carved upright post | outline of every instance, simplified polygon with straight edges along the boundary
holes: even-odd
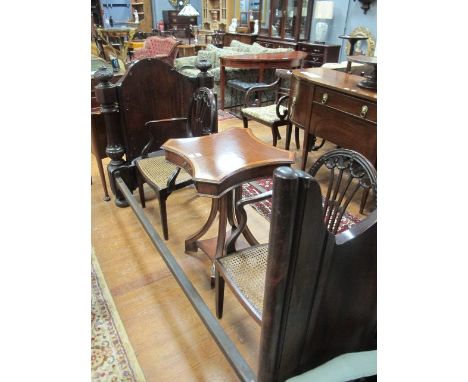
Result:
[[[214,78],[212,74],[207,72],[213,65],[207,59],[201,59],[195,64],[196,68],[200,70],[200,72],[197,77],[198,81],[198,87],[206,87],[213,90],[214,84]],[[218,132],[218,120],[216,117],[215,124],[213,127],[213,132]],[[218,104],[217,99],[217,94],[215,94],[216,108]]]
[[[212,66],[212,65],[209,60],[204,59],[200,59],[196,64],[196,68],[200,70],[200,72],[197,77],[198,79],[198,86],[201,87],[206,87],[210,89],[213,89],[214,85],[214,76],[207,72]]]
[[[111,158],[111,162],[109,163],[107,168],[111,189],[115,196],[115,202],[118,207],[126,207],[128,204],[119,190],[116,185],[113,173],[119,168],[125,165],[123,158],[125,152],[125,148],[121,131],[121,127],[116,88],[110,81],[113,76],[113,72],[104,66],[102,66],[95,72],[94,77],[99,83],[96,87],[96,99],[99,103],[105,120],[107,139],[106,154]]]

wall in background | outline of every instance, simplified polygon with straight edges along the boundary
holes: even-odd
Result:
[[[361,7],[361,3],[356,0],[334,0],[334,18],[329,24],[327,44],[337,44],[342,46],[340,54],[340,61],[346,60],[345,46],[346,42],[338,38],[339,35],[351,33],[356,27],[363,26],[368,28],[373,35],[377,45],[377,1],[371,4],[370,8],[365,15]],[[153,4],[153,26],[156,27],[158,22],[162,19],[162,11],[174,9],[168,0],[152,0]],[[190,0],[190,4],[202,15],[202,11],[201,0]],[[316,21],[312,19],[311,41],[314,41],[314,34]],[[202,21],[200,15],[198,21],[199,26]],[[236,7],[239,1],[235,1]]]
[[[357,27],[364,27],[368,28],[374,37],[377,45],[377,1],[371,4],[370,8],[365,15],[359,1],[351,0],[334,0],[334,18],[329,23],[328,33],[326,42],[329,44],[334,44],[342,46],[340,53],[340,61],[346,60],[345,45],[347,43],[337,36],[350,33]],[[311,29],[311,41],[314,41],[316,20],[313,18]]]
[[[162,20],[162,10],[173,10],[174,8],[168,0],[152,0],[153,10],[153,27],[156,28],[160,20]],[[202,15],[202,11],[201,0],[190,0],[189,2],[200,14],[198,17],[198,25],[200,25],[202,19],[201,15]]]

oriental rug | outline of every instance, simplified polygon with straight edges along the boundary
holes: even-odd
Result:
[[[137,360],[122,323],[102,273],[93,249],[92,254],[91,281],[91,289],[92,293],[91,300],[91,370],[93,382],[145,382],[146,380]]]
[[[237,116],[227,111],[219,109],[218,112],[218,121],[220,121],[228,119],[232,119],[236,118],[237,120]]]
[[[269,191],[273,188],[273,179],[270,177],[254,181],[249,183],[243,184],[243,197],[253,196]],[[252,207],[261,215],[270,221],[271,215],[272,202],[271,198],[264,201],[252,204]],[[338,233],[345,231],[355,224],[361,221],[360,219],[347,212],[346,211],[341,220],[339,230],[338,228]]]

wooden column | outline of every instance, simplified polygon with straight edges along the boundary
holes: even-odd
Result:
[[[125,165],[123,157],[125,153],[125,147],[121,133],[122,129],[121,125],[120,118],[116,87],[110,80],[113,76],[113,72],[102,65],[96,72],[94,78],[100,83],[95,87],[96,100],[101,106],[102,113],[105,121],[107,138],[106,154],[111,158],[111,162],[109,163],[107,168],[110,185],[115,197],[115,202],[118,207],[126,207],[128,204],[115,184],[114,173],[117,169]]]

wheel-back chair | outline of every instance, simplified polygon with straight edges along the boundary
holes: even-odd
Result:
[[[192,183],[190,175],[184,170],[165,160],[164,154],[160,146],[169,138],[184,138],[197,137],[217,132],[217,113],[215,97],[212,91],[205,87],[200,87],[193,95],[189,109],[188,117],[173,118],[147,121],[145,125],[148,129],[150,139],[142,151],[140,156],[134,160],[138,170],[137,179],[140,198],[143,209],[145,205],[145,197],[143,185],[145,181],[155,192],[159,202],[163,233],[165,240],[169,239],[166,206],[166,201],[171,193]]]

